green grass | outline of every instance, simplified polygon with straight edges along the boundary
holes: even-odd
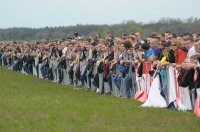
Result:
[[[71,86],[67,86],[50,82],[46,80],[42,80],[30,75],[28,76],[0,67],[0,131],[48,131],[95,131],[106,131],[110,132],[133,131],[200,131],[200,119],[196,117],[192,112],[183,112],[157,108],[140,108],[141,103],[134,100],[117,98],[113,96],[105,95],[100,95],[90,91],[78,90],[73,90]]]

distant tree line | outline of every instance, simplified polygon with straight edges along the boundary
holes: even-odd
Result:
[[[163,32],[170,31],[176,33],[177,35],[182,34],[188,32],[190,33],[199,31],[200,29],[200,19],[192,17],[184,20],[178,19],[180,18],[175,19],[169,18],[163,18],[156,22],[153,21],[148,23],[149,24],[138,23],[133,20],[131,20],[125,21],[119,24],[109,25],[84,25],[78,24],[75,26],[65,26],[55,27],[33,28],[19,28],[15,27],[6,29],[0,29],[0,41],[13,41],[22,40],[20,41],[27,40],[25,41],[40,40],[46,38],[53,39],[53,40],[57,39],[61,39],[69,37],[73,37],[74,32],[78,32],[79,33],[81,37],[86,38],[98,34],[103,37],[105,36],[106,32],[110,32],[112,36],[118,36],[124,33],[131,34],[129,33],[141,32],[144,37],[145,37],[149,36],[152,32],[165,33]]]

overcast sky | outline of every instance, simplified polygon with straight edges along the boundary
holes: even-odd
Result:
[[[29,27],[36,28],[48,26],[66,26],[80,24],[115,24],[120,23],[127,20],[134,20],[138,22],[148,23],[150,21],[156,21],[163,17],[178,18],[185,19],[191,17],[195,17],[200,18],[200,12],[199,8],[200,4],[200,0],[0,0],[0,28],[19,27]]]

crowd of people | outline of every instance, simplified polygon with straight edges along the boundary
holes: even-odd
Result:
[[[101,93],[111,94],[114,88],[118,89],[117,97],[132,98],[138,99],[140,95],[136,92],[141,92],[140,88],[147,83],[142,84],[139,82],[140,78],[144,77],[143,74],[150,76],[150,83],[149,88],[144,88],[141,90],[146,92],[147,98],[142,102],[148,101],[148,95],[152,88],[153,80],[156,76],[159,77],[160,83],[159,91],[169,108],[172,101],[179,101],[175,96],[175,100],[169,101],[170,88],[168,82],[170,77],[167,73],[167,68],[171,67],[176,70],[177,76],[172,76],[176,80],[177,78],[177,83],[180,89],[188,89],[189,94],[183,96],[188,96],[191,106],[191,107],[186,110],[195,110],[196,115],[200,117],[200,111],[196,107],[200,108],[200,104],[198,98],[198,88],[200,88],[200,63],[200,32],[192,33],[185,33],[181,35],[177,35],[172,32],[168,31],[164,33],[153,33],[148,37],[144,39],[140,32],[132,33],[128,34],[124,33],[119,36],[112,36],[108,31],[105,37],[101,37],[99,34],[86,39],[81,38],[76,32],[72,38],[69,37],[65,39],[53,41],[47,40],[44,42],[15,42],[7,44],[0,44],[0,65],[18,72],[23,71],[26,75],[32,75],[35,67],[38,78],[40,72],[43,78],[55,81],[55,74],[53,74],[53,70],[57,69],[58,77],[57,83],[61,83],[64,78],[63,76],[65,71],[69,76],[70,85],[71,85],[75,88],[85,87],[90,91],[92,85],[97,93]],[[103,89],[108,86],[110,90],[108,93]],[[52,65],[51,61],[57,62],[56,66]],[[124,88],[124,93],[120,92]],[[109,85],[104,86],[105,82]]]

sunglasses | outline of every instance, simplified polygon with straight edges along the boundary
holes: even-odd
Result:
[[[175,45],[170,45],[173,46],[177,46]]]

